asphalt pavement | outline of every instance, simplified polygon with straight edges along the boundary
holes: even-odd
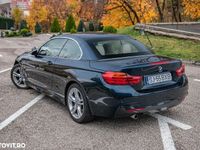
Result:
[[[70,117],[65,106],[46,96],[43,98],[37,98],[41,94],[31,89],[27,90],[17,89],[12,83],[10,77],[10,69],[12,66],[16,57],[25,51],[30,51],[32,47],[36,46],[38,47],[47,40],[51,36],[42,34],[38,36],[26,38],[8,38],[0,39],[0,149],[14,149],[6,147],[5,146],[10,143],[25,143],[25,149],[32,150],[58,150],[56,149],[65,150],[137,150],[166,150],[170,149],[183,150],[200,150],[200,67],[198,66],[186,65],[186,70],[189,80],[189,94],[183,102],[183,103],[178,106],[173,108],[166,112],[162,112],[158,116],[146,114],[141,116],[136,120],[132,118],[111,119],[101,118],[96,118],[93,122],[85,124],[76,124]]]

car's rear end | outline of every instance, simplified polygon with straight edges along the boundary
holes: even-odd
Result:
[[[124,116],[131,115],[135,113],[140,113],[144,112],[165,110],[169,108],[177,105],[183,101],[186,96],[188,92],[188,82],[187,78],[185,74],[185,67],[180,60],[177,60],[164,57],[156,56],[147,52],[147,54],[143,51],[133,55],[132,53],[122,53],[122,57],[115,55],[109,55],[109,57],[96,60],[90,61],[91,68],[95,69],[102,73],[98,76],[101,82],[98,82],[99,88],[103,90],[105,94],[100,101],[98,99],[90,101],[91,108],[94,114],[102,116]],[[125,49],[127,50],[128,46],[126,44]],[[127,57],[123,54],[129,54]],[[112,47],[106,46],[110,49]],[[129,52],[130,52],[131,48],[129,47]],[[109,43],[103,42],[107,44]]]

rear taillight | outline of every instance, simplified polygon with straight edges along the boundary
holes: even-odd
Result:
[[[183,64],[180,68],[176,70],[176,74],[178,77],[182,76],[185,72],[185,65]]]
[[[142,76],[132,76],[122,72],[104,72],[102,76],[105,82],[112,85],[126,85],[133,84],[131,85],[139,84],[141,82],[142,78]]]

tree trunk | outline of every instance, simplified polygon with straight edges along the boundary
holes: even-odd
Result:
[[[175,7],[176,7],[174,4],[174,0],[171,0],[172,4],[172,23],[174,18],[176,23],[177,22],[178,22],[177,16],[176,15],[176,11]]]
[[[177,9],[179,21],[182,22],[182,19],[180,9],[181,5],[180,4],[180,0],[177,0]]]
[[[129,9],[134,15],[136,19],[136,20],[139,24],[141,22],[139,17],[138,16],[137,12],[133,9],[133,8],[126,0],[122,0],[122,1]]]
[[[132,18],[130,13],[126,7],[127,6],[122,5],[123,9],[124,8],[128,15],[131,21],[132,25],[135,25],[135,22],[133,18]]]
[[[156,3],[159,15],[161,23],[162,21],[163,23],[163,19],[164,20],[162,11],[158,0],[156,0]]]

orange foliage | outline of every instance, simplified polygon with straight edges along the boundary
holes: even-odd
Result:
[[[42,5],[41,0],[33,0],[30,7],[30,13],[28,17],[26,18],[28,25],[31,31],[32,30],[33,32],[36,22],[39,22],[41,24],[44,22],[46,22],[48,14],[48,12],[46,6]]]
[[[193,19],[199,19],[200,17],[200,0],[183,0],[183,2],[182,2],[184,6],[184,11],[185,15],[186,15]]]
[[[111,10],[113,11],[107,13],[107,14],[103,16],[102,21],[103,25],[106,26],[111,26],[109,25],[116,27],[116,28],[128,26],[132,25],[132,24],[128,17],[127,18],[127,14],[125,12],[117,10],[116,8],[115,10]]]
[[[64,29],[66,19],[69,14],[72,14],[78,22],[78,14],[80,10],[81,2],[78,0],[37,0],[33,0],[31,3],[30,10],[30,14],[27,18],[27,21],[30,29],[33,31],[35,26],[36,22],[38,22],[42,25],[43,31],[48,31],[52,22],[55,17],[57,17],[60,23],[62,28]]]
[[[131,8],[135,10],[140,21],[141,22],[152,22],[157,17],[157,13],[155,9],[154,3],[150,0],[109,0],[109,1],[106,7],[107,12],[103,17],[103,21],[104,26],[111,25],[118,28],[135,24],[138,21],[134,18],[136,17],[135,15],[129,8],[126,4],[127,2],[131,7]]]
[[[80,12],[80,16],[82,20],[87,21],[91,21],[91,20],[95,21],[99,21],[102,17],[104,10],[104,0],[100,2],[99,0],[96,4],[94,1],[95,0],[87,0],[89,1],[84,1],[82,4],[82,6]]]

